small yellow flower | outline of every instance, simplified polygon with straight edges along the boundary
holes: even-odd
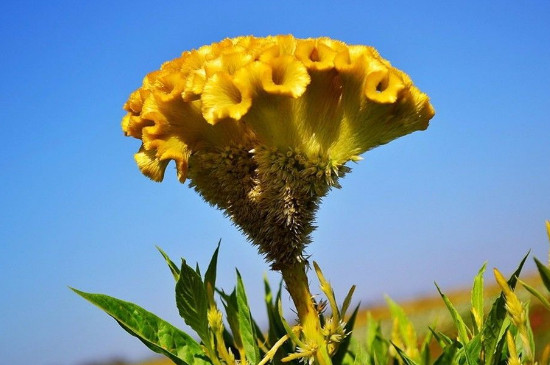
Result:
[[[530,363],[529,358],[530,360],[533,354],[530,344],[529,333],[527,327],[528,320],[529,320],[526,309],[517,296],[510,287],[504,277],[496,267],[493,271],[497,283],[501,288],[505,298],[505,307],[514,325],[516,326],[523,345],[523,351],[526,363]],[[510,356],[510,364],[514,364],[517,363],[517,355],[514,355],[511,351]],[[509,338],[511,338],[510,334]]]
[[[518,327],[524,326],[527,319],[523,306],[516,294],[512,290],[509,286],[506,280],[497,268],[493,270],[497,283],[501,288],[506,300],[506,308],[511,318],[513,323]]]
[[[183,54],[145,77],[141,88],[131,94],[123,109],[128,112],[121,123],[125,134],[141,140],[142,145],[135,158],[141,171],[155,181],[162,181],[168,162],[174,159],[179,180],[183,183],[188,177],[193,187],[209,202],[224,210],[272,262],[296,261],[308,239],[318,202],[348,169],[343,165],[349,161],[356,161],[362,153],[411,132],[426,129],[434,113],[428,97],[414,86],[408,76],[392,66],[371,47],[350,45],[328,38],[298,39],[288,35],[256,38],[251,36],[228,39]]]
[[[518,357],[517,349],[515,343],[515,341],[510,331],[508,329],[506,332],[506,339],[508,347],[509,354],[507,364],[510,365],[521,365],[521,360],[519,356]]]

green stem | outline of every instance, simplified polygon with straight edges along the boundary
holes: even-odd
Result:
[[[281,269],[283,279],[295,305],[302,329],[306,342],[313,342],[317,348],[315,355],[317,365],[332,365],[325,340],[321,330],[321,325],[319,315],[315,307],[309,287],[308,280],[306,273],[306,266],[304,262],[285,267]]]

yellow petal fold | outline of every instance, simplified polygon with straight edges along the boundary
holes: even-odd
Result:
[[[155,150],[147,150],[142,147],[134,156],[139,168],[142,173],[154,181],[159,182],[163,180],[165,170],[169,162],[169,160],[162,161],[157,158]]]
[[[267,65],[261,79],[263,89],[269,93],[273,94],[289,96],[295,98],[297,98],[305,92],[307,86],[310,82],[310,77],[304,64],[297,60],[292,56],[286,55],[287,56],[276,57],[267,61]]]
[[[380,63],[374,62],[369,63],[369,69],[366,76],[365,89],[365,95],[370,100],[379,103],[395,103],[398,98],[399,92],[405,88],[405,84],[398,74]]]
[[[329,70],[334,67],[334,59],[337,54],[337,51],[326,44],[312,39],[300,41],[297,45],[296,50],[296,57],[309,69],[319,71]]]
[[[224,72],[219,72],[210,78],[206,84],[201,97],[202,105],[202,110],[204,118],[211,124],[216,124],[217,122],[226,118],[232,118],[238,121],[248,110],[252,103],[249,90],[244,86],[234,82],[232,77],[228,74]]]

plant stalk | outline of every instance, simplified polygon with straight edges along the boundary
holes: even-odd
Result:
[[[306,343],[314,343],[316,347],[315,358],[317,365],[333,365],[330,358],[324,336],[321,331],[321,326],[319,314],[314,304],[310,290],[306,273],[306,262],[300,262],[291,266],[287,266],[281,269],[282,276],[288,290],[295,305]]]

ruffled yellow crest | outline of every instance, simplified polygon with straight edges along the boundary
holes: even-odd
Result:
[[[180,57],[163,64],[160,70],[151,73],[145,77],[142,87],[131,94],[123,108],[129,113],[123,118],[122,127],[125,134],[142,140],[143,144],[135,158],[142,172],[156,181],[162,180],[168,159],[175,160],[180,181],[185,179],[189,156],[201,150],[212,151],[236,143],[254,148],[260,146],[299,150],[311,158],[321,157],[342,164],[370,149],[416,130],[425,129],[434,113],[427,96],[414,87],[407,75],[393,67],[371,47],[353,46],[329,38],[299,39],[288,35],[257,38],[250,36],[228,39],[184,53]],[[211,128],[220,124],[230,124],[229,128]],[[232,141],[224,140],[228,132]]]

